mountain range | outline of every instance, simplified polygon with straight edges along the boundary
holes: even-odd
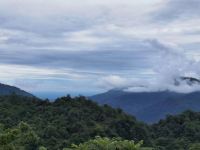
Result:
[[[142,92],[126,91],[123,89],[112,89],[107,92],[100,94],[95,95],[91,97],[90,97],[93,101],[94,100],[100,104],[107,104],[117,108],[121,108],[122,109],[126,112],[137,117],[140,120],[150,123],[156,122],[161,119],[165,118],[166,115],[170,114],[172,115],[180,113],[186,110],[189,110],[200,111],[200,91],[198,91],[187,93],[183,93],[175,92],[168,90],[160,91],[156,91]],[[190,77],[181,77],[179,78],[174,80],[174,85],[178,87],[182,85],[182,82],[186,83],[189,86],[197,85],[200,86],[200,80]]]
[[[107,92],[89,97],[91,99],[97,102],[102,105],[103,104],[107,104],[111,106],[116,108],[120,108],[127,113],[136,116],[140,120],[145,122],[152,123],[156,122],[161,119],[165,118],[168,113],[172,115],[177,114],[189,109],[195,111],[200,111],[200,91],[193,92],[187,93],[180,93],[167,90],[163,91],[136,92],[126,91],[123,89],[112,89]],[[0,95],[9,95],[14,93],[21,96],[30,97],[35,97],[33,95],[16,87],[4,84],[0,84]],[[176,86],[181,86],[183,81],[189,85],[187,86],[200,85],[200,81],[197,79],[189,77],[182,77],[173,81]]]

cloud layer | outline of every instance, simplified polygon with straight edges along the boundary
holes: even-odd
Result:
[[[199,17],[200,3],[198,0],[153,0],[149,1],[143,0],[139,1],[127,0],[123,1],[117,0],[99,1],[101,0],[87,0],[83,1],[77,0],[72,1],[60,0],[56,1],[52,0],[47,1],[41,0],[8,0],[6,1],[0,1],[0,65],[1,71],[0,76],[1,82],[12,84],[33,92],[44,91],[62,91],[68,93],[73,92],[79,94],[99,92],[103,90],[128,86],[145,84],[156,89],[161,89],[170,83],[170,80],[176,76],[190,75],[199,78],[200,42],[200,15]]]

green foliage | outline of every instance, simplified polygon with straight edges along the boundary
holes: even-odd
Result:
[[[200,141],[200,113],[190,111],[186,111],[180,115],[174,116],[168,116],[165,120],[161,120],[159,123],[152,125],[153,133],[155,137],[154,138],[155,144],[161,147],[164,149],[169,150],[167,149],[174,150],[182,150],[189,149],[190,144],[195,143],[199,143]]]
[[[40,149],[38,150],[46,150],[48,149],[42,146],[38,148]]]
[[[81,148],[85,146],[102,147],[114,147],[118,149],[121,147],[133,147],[137,145],[133,141],[139,143],[143,140],[144,147],[153,147],[157,150],[199,150],[200,136],[200,113],[188,111],[176,116],[169,116],[164,120],[162,120],[155,124],[149,125],[139,122],[132,116],[126,114],[120,109],[114,109],[107,105],[100,106],[84,97],[80,96],[81,97],[71,98],[70,96],[59,98],[54,102],[50,102],[47,100],[43,101],[33,97],[31,98],[14,95],[9,96],[4,96],[0,97],[0,150],[61,150],[65,147],[69,147],[73,143],[76,145],[71,149]],[[151,150],[151,148],[139,148],[143,150]],[[104,137],[109,137],[107,138],[99,138],[93,139],[97,136]],[[121,137],[119,139],[115,137]]]
[[[88,141],[96,136],[107,137],[120,137],[124,139],[131,140],[138,142],[144,139],[144,145],[152,145],[151,136],[149,131],[149,127],[143,123],[139,122],[133,117],[124,113],[119,109],[114,109],[107,105],[100,106],[84,97],[80,96],[81,97],[71,98],[70,96],[59,98],[55,102],[43,101],[35,98],[31,98],[23,97],[15,95],[16,96],[8,96],[0,97],[0,123],[4,124],[6,128],[11,128],[16,125],[20,122],[23,121],[29,124],[40,138],[40,144],[51,150],[58,150],[71,145],[72,143],[77,144]]]
[[[72,145],[72,147],[64,150],[144,150],[141,147],[141,146],[143,142],[140,142],[136,144],[134,141],[123,140],[120,138],[115,138],[109,139],[111,138],[105,138],[97,137],[93,140],[90,140],[87,142],[77,145]]]
[[[38,144],[39,138],[33,131],[30,127],[30,126],[23,122],[21,122],[17,127],[9,129],[2,128],[2,125],[0,131],[0,146],[1,144],[0,150],[34,150],[38,148]]]
[[[200,150],[200,143],[194,143],[196,144],[191,144],[191,147],[190,145],[189,150]]]

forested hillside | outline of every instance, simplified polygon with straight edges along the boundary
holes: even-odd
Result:
[[[195,145],[199,147],[194,150],[200,150],[200,113],[198,112],[187,111],[177,116],[169,116],[164,120],[160,120],[156,125],[155,123],[152,127],[155,141],[154,143],[159,146],[168,150],[185,150],[189,149],[189,148],[192,142],[193,147]]]
[[[200,113],[197,113],[189,111],[177,116],[169,116],[164,120],[162,120],[155,124],[149,125],[139,122],[132,116],[126,114],[120,109],[114,109],[107,105],[100,106],[84,97],[71,98],[70,96],[59,98],[54,102],[45,101],[32,97],[25,97],[14,95],[8,96],[0,96],[0,143],[1,147],[0,149],[5,150],[5,147],[12,150],[38,150],[36,149],[45,150],[46,148],[49,150],[60,150],[68,148],[76,150],[85,150],[84,147],[89,150],[94,150],[94,147],[98,147],[100,150],[104,150],[106,145],[116,149],[112,146],[116,146],[120,150],[126,149],[129,150],[153,149],[164,150],[199,150],[200,136]],[[141,143],[143,140],[143,144],[141,149]],[[96,136],[100,136],[99,137],[95,139]],[[114,141],[115,145],[112,144]]]
[[[18,96],[13,94],[12,96],[8,96],[0,97],[0,123],[4,125],[7,128],[11,128],[18,125],[22,121],[23,121],[29,124],[41,139],[40,141],[40,145],[43,145],[51,150],[57,150],[69,146],[74,143],[77,144],[84,142],[96,136],[109,137],[121,137],[124,139],[133,140],[137,142],[144,139],[144,145],[151,145],[151,136],[149,132],[148,126],[142,123],[137,122],[135,118],[124,113],[119,109],[114,109],[107,105],[99,106],[95,103],[91,101],[87,100],[83,97],[72,98],[69,96],[57,99],[55,102],[43,101],[35,98],[31,98]]]

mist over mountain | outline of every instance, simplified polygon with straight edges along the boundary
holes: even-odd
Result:
[[[180,86],[181,84],[181,82],[185,82],[187,85],[191,86],[196,85],[200,85],[200,80],[193,77],[178,77],[180,78],[175,78],[174,82],[175,80],[174,84],[177,86]]]
[[[174,76],[176,77],[167,78],[163,79],[163,78],[159,80],[159,78],[157,81],[147,82],[143,81],[145,82],[140,81],[138,82],[132,83],[126,87],[119,88],[117,89],[122,89],[123,91],[132,92],[148,92],[165,91],[171,91],[179,93],[189,93],[193,92],[200,91],[200,80],[194,77],[184,76]]]

